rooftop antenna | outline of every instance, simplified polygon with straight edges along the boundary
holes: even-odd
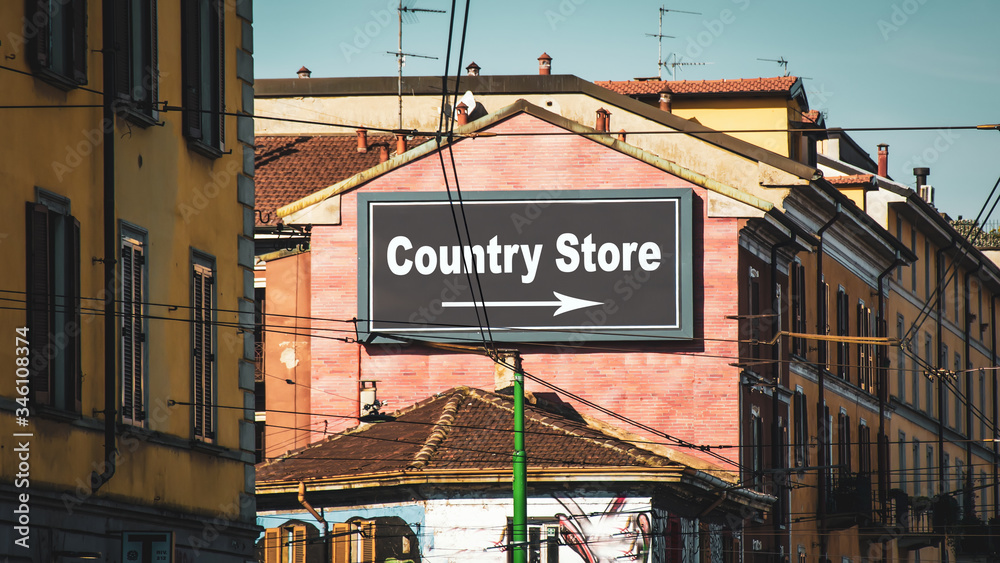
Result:
[[[676,80],[676,68],[679,66],[702,66],[711,64],[715,64],[712,62],[696,62],[682,61],[678,60],[678,55],[671,53],[672,61],[664,63],[664,66],[669,66],[671,69],[671,80]]]
[[[420,12],[435,13],[447,13],[443,10],[423,9],[415,7],[417,0],[399,0],[397,11],[398,13],[398,46],[396,52],[388,51],[387,53],[395,55],[397,59],[398,75],[398,108],[399,128],[401,131],[403,127],[402,116],[402,70],[407,56],[414,57],[432,59],[436,60],[437,57],[408,53],[403,52],[402,45],[402,35],[403,23],[417,23],[419,20],[415,14]]]
[[[669,9],[662,6],[659,9],[659,19],[658,34],[645,34],[646,36],[658,38],[658,72],[657,76],[658,80],[662,80],[662,69],[665,65],[662,56],[662,38],[676,38],[673,36],[662,34],[663,28],[662,24],[663,20],[663,14],[667,12],[672,12],[696,15],[702,15],[701,13],[697,12]]]
[[[783,56],[778,59],[771,59],[759,58],[756,60],[762,61],[778,63],[782,67],[784,72],[783,76],[789,76],[788,69],[788,65],[789,61],[785,60]]]

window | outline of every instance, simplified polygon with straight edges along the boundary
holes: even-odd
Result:
[[[146,327],[148,294],[147,289],[146,242],[146,234],[141,230],[121,224],[121,258],[120,269],[121,320],[120,327],[121,349],[121,401],[123,422],[141,425],[145,419],[145,383],[147,379],[146,356]]]
[[[762,338],[760,317],[761,313],[760,286],[760,281],[759,272],[755,269],[751,267],[749,273],[749,296],[750,332],[750,338],[755,343],[751,345],[750,350],[751,361],[756,362],[762,360],[761,355],[760,346],[757,342]]]
[[[801,387],[797,387],[794,397],[794,430],[795,434],[794,438],[795,444],[795,466],[800,468],[808,466],[808,442],[809,444],[806,398]]]
[[[842,476],[851,473],[851,433],[850,418],[843,409],[838,415],[838,436],[839,440],[837,445],[838,451],[838,458],[837,462],[840,468],[840,473]]]
[[[763,426],[759,411],[754,407],[754,412],[752,413],[750,430],[751,432],[750,440],[751,464],[752,475],[750,481],[754,489],[759,491],[763,491],[764,459]]]
[[[836,308],[837,336],[849,336],[849,299],[843,287],[839,287],[837,294]],[[850,362],[849,349],[849,345],[844,342],[837,342],[837,372],[840,377],[845,379],[849,379],[849,366]]]
[[[826,490],[827,494],[832,493],[833,483],[833,418],[830,412],[829,406],[824,406],[824,415],[825,428],[823,432],[825,442],[823,446],[825,455],[825,459],[821,463],[825,466],[823,470],[826,476]]]
[[[912,445],[913,455],[913,461],[914,491],[914,496],[921,496],[921,482],[922,478],[920,464],[920,458],[921,454],[920,447],[920,440],[915,438]]]
[[[807,332],[806,325],[806,302],[805,269],[800,263],[796,262],[791,265],[790,281],[791,279],[791,287],[790,324],[792,332],[803,334]],[[806,356],[806,340],[802,338],[792,338],[791,354]]]
[[[896,238],[902,245],[903,237],[903,227],[900,215],[896,212],[895,216],[896,230]],[[903,261],[898,261],[896,269],[895,278],[896,282],[901,285],[902,275]]]
[[[859,437],[859,448],[858,465],[859,473],[863,475],[870,475],[872,471],[871,454],[871,449],[872,445],[870,429],[863,419],[858,427]]]
[[[954,319],[956,323],[960,323],[960,289],[957,277],[953,278],[954,296]]]
[[[905,432],[899,432],[898,441],[898,485],[901,490],[906,491],[907,489],[907,444]]]
[[[941,485],[941,494],[950,493],[950,480],[951,476],[950,474],[951,470],[950,455],[947,453],[943,453],[943,461]]]
[[[195,143],[195,147],[206,149],[210,156],[219,156],[224,149],[224,82],[225,78],[224,43],[224,23],[223,2],[216,0],[182,0],[183,74],[183,130],[186,137]]]
[[[985,522],[989,521],[990,512],[987,500],[988,498],[988,494],[986,494],[988,481],[985,471],[980,471],[980,476],[977,491],[981,491],[979,493],[981,513],[981,519]]]
[[[935,488],[934,484],[936,480],[934,473],[935,462],[934,457],[934,449],[932,445],[926,445],[926,468],[927,476],[926,474],[927,492],[928,496],[931,496],[935,494]]]
[[[87,83],[87,59],[88,53],[86,32],[87,20],[87,0],[28,0],[25,22],[30,22],[31,29],[26,29],[28,58],[34,72],[41,78],[62,89],[70,89]]]
[[[80,224],[70,213],[69,199],[38,189],[38,203],[26,203],[27,276],[26,315],[29,342],[29,378],[33,400],[37,403],[71,411],[81,410],[80,326]]]
[[[933,383],[931,378],[925,372],[924,376],[925,392],[925,410],[927,414],[932,415],[933,413]],[[927,366],[933,366],[933,338],[930,333],[925,333],[925,360]]]
[[[873,359],[874,348],[874,344],[858,344],[858,362],[859,366],[858,379],[858,385],[863,389],[870,393],[874,393],[874,357]],[[859,300],[857,307],[857,323],[858,329],[857,334],[859,337],[870,338],[872,335],[872,318],[871,309],[865,306],[864,302]]]
[[[116,41],[115,74],[115,92],[119,100],[127,102],[130,116],[138,117],[137,122],[141,124],[152,124],[158,116],[156,105],[158,101],[158,74],[157,4],[156,0],[116,0],[114,30]]]
[[[900,401],[904,401],[906,396],[905,388],[906,386],[906,355],[905,344],[901,342],[897,349],[897,395]],[[901,340],[904,336],[905,328],[905,324],[904,317],[900,314],[897,315],[896,332],[897,338]]]
[[[978,311],[976,318],[976,322],[978,323],[979,340],[985,343],[985,330],[988,325],[989,324],[983,321],[983,289],[982,285],[976,284],[977,289]]]
[[[931,278],[930,267],[930,245],[929,240],[925,238],[924,241],[924,271],[925,299],[930,299],[931,292],[930,287]]]
[[[956,482],[955,490],[957,494],[956,497],[958,501],[960,514],[964,514],[964,501],[966,496],[965,483],[965,476],[963,466],[963,462],[960,460],[956,460],[955,465],[955,484]]]
[[[989,437],[986,432],[986,406],[985,402],[986,392],[986,385],[985,370],[981,367],[979,370],[979,413],[978,417],[980,421],[980,429],[979,436],[980,440],[984,440]]]
[[[914,334],[912,341],[914,359],[911,372],[912,386],[911,402],[914,408],[919,408],[920,398],[920,385],[923,371],[920,365],[919,359],[920,355],[920,343],[919,334]]]
[[[954,426],[957,431],[961,433],[964,429],[964,415],[962,407],[963,397],[968,395],[968,391],[965,384],[965,376],[961,356],[960,354],[955,353],[955,385],[956,389],[954,407]]]
[[[949,418],[949,384],[947,380],[940,380],[941,398],[939,406],[939,416],[943,424],[947,424],[950,422]],[[938,372],[934,377],[941,378],[945,377],[944,373],[948,368],[949,350],[947,344],[941,344],[941,349],[938,367]]]
[[[910,267],[911,277],[911,289],[915,294],[917,290],[917,269],[915,263],[911,263]],[[917,248],[917,237],[916,233],[917,231],[915,226],[911,224],[911,250],[916,256]]]
[[[820,305],[821,309],[818,313],[819,321],[819,334],[823,336],[827,336],[831,334],[830,318],[829,314],[830,306],[830,291],[829,284],[824,281],[821,284],[822,292]],[[821,364],[821,369],[829,370],[829,341],[825,340],[821,340],[816,343],[818,350],[818,354]]]
[[[214,271],[214,260],[196,252],[193,257],[192,274],[192,365],[193,387],[193,424],[195,438],[211,442],[215,436],[214,400],[215,396],[215,352]]]
[[[559,559],[560,531],[560,524],[556,521],[547,522],[539,520],[530,520],[527,524],[527,553],[526,562],[531,563],[558,563]],[[507,530],[507,537],[512,539],[513,531],[513,522],[508,519]],[[513,561],[513,549],[506,549],[507,561]]]

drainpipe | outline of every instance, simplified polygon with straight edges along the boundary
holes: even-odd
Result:
[[[817,412],[817,440],[819,448],[819,485],[820,547],[821,557],[827,558],[826,507],[827,497],[827,467],[831,461],[826,459],[827,451],[825,440],[826,433],[825,392],[826,340],[817,346],[818,405]],[[837,202],[835,215],[817,231],[816,238],[818,239],[817,254],[817,309],[818,333],[825,332],[828,316],[828,312],[825,307],[823,291],[823,238],[825,231],[837,221],[842,214],[842,205]]]
[[[324,561],[330,561],[331,556],[330,551],[330,542],[328,524],[324,517],[317,512],[305,498],[305,484],[300,480],[298,490],[298,501],[318,522],[322,524],[324,532],[323,536],[324,540],[323,544],[324,548]]]
[[[114,118],[113,104],[115,88],[115,69],[114,2],[106,1],[102,3],[102,16],[103,110],[102,115],[103,141],[103,174],[104,286],[106,297],[104,305],[104,361],[105,375],[104,418],[105,428],[103,473],[93,471],[90,476],[91,492],[96,492],[113,477],[116,470],[116,389],[117,365],[116,312],[115,291],[116,287],[115,272],[117,252],[115,191]]]
[[[939,483],[943,483],[946,478],[943,460],[945,421],[942,415],[944,404],[944,393],[945,387],[941,377],[941,369],[947,369],[947,365],[941,365],[941,357],[943,330],[943,323],[945,314],[942,297],[945,291],[944,282],[944,254],[953,249],[956,245],[953,240],[948,246],[940,249],[936,253],[936,262],[937,292],[935,307],[937,316],[936,329],[936,340],[938,345],[937,356],[935,363],[938,372],[936,376],[938,404],[938,438],[937,443],[938,451]]]
[[[778,391],[781,384],[781,359],[784,355],[780,337],[772,348],[772,379],[773,383],[772,398],[772,468],[781,469],[781,449],[773,446],[780,443],[781,432],[777,424],[779,409]],[[796,235],[792,234],[786,240],[772,246],[770,256],[770,281],[772,288],[772,308],[774,322],[777,324],[771,332],[773,336],[782,330],[782,320],[781,299],[777,289],[777,254],[780,249],[794,244]],[[779,485],[776,481],[775,487],[778,492],[778,502],[782,503],[783,522],[778,522],[775,518],[774,525],[776,537],[781,537],[781,526],[785,526],[785,538],[790,547],[791,530],[785,521],[789,520],[787,502],[785,498],[785,482]],[[780,476],[784,480],[790,479],[788,474],[775,472],[775,480]],[[787,448],[787,444],[782,444],[782,448]]]
[[[964,353],[965,367],[971,365],[970,359],[971,347],[971,325],[973,321],[970,306],[970,279],[972,275],[978,273],[983,267],[982,263],[977,263],[976,268],[966,271],[964,278],[964,306],[965,310]],[[972,443],[971,439],[973,434],[972,398],[972,371],[965,370],[965,379],[966,423],[965,427],[967,440],[966,445],[966,467],[970,468],[974,467],[972,457]],[[974,509],[971,502],[964,503],[966,515],[974,514]],[[973,471],[969,471],[969,477],[966,491],[971,491]]]
[[[885,405],[887,400],[888,380],[888,362],[886,345],[877,346],[877,364],[879,373],[878,386],[879,424],[877,441],[879,470],[878,471],[878,483],[880,507],[885,507],[888,497],[888,480],[889,458],[888,443],[884,428],[885,412]],[[886,305],[886,301],[884,293],[884,278],[898,266],[906,264],[900,257],[900,253],[897,249],[895,259],[891,265],[878,276],[877,280],[878,302],[878,312],[876,328],[876,337],[887,338]],[[888,521],[888,514],[884,514],[884,521]]]

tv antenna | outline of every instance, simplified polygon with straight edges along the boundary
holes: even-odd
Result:
[[[662,56],[662,38],[676,38],[673,36],[662,34],[663,28],[663,14],[667,12],[672,12],[696,15],[702,15],[701,13],[697,12],[669,9],[662,6],[659,9],[659,17],[658,34],[653,34],[645,33],[646,36],[658,38],[658,72],[657,76],[658,80],[662,80],[662,69],[665,65]]]
[[[758,58],[759,61],[772,62],[776,63],[782,66],[784,72],[783,76],[789,76],[788,69],[788,65],[789,61],[787,61],[783,56],[778,59],[774,59]]]
[[[402,69],[405,63],[405,56],[430,59],[438,59],[436,57],[403,52],[402,43],[402,37],[403,23],[417,23],[419,20],[415,14],[420,12],[431,13],[447,13],[443,10],[423,9],[415,7],[417,0],[399,0],[399,4],[397,9],[398,15],[398,44],[396,52],[387,51],[387,53],[395,55],[397,59],[398,75],[398,107],[399,129],[403,129],[402,114]]]
[[[663,63],[663,66],[669,66],[671,69],[671,80],[676,80],[676,68],[680,66],[702,66],[712,64],[712,62],[704,62],[682,61],[678,60],[678,55],[672,53],[671,55],[672,61]]]

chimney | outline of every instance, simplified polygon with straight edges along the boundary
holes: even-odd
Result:
[[[672,92],[670,88],[666,86],[660,92],[659,104],[659,108],[663,111],[672,112],[672,103],[671,96]]]
[[[539,75],[550,75],[551,71],[551,62],[552,58],[544,52],[538,59],[539,63]]]
[[[303,66],[297,71],[297,74],[298,78],[310,78],[311,76],[311,72],[307,67]]]
[[[467,115],[468,106],[464,102],[460,102],[456,107],[458,113],[457,118],[457,124],[461,126],[462,125],[466,125],[468,122],[468,113]]]
[[[403,154],[407,149],[406,136],[403,134],[396,134],[396,146],[397,144],[396,153],[398,155]]]
[[[515,371],[510,366],[518,366],[520,360],[515,353],[500,353],[498,360],[494,365],[494,389],[497,393],[509,395],[513,393]]]
[[[378,143],[379,153],[379,162],[381,163],[386,162],[389,158],[389,152],[388,143]]]
[[[877,145],[878,147],[878,175],[882,177],[887,177],[888,155],[888,144],[881,143]]]
[[[916,191],[919,196],[928,203],[932,205],[934,204],[934,192],[933,187],[927,184],[927,177],[929,174],[929,168],[922,167],[912,169],[916,179]]]
[[[595,129],[600,132],[608,132],[609,120],[610,112],[602,107],[596,111],[596,122]]]
[[[621,129],[619,132],[618,137],[618,141],[622,142],[626,142],[626,133],[625,129]]]
[[[366,153],[368,150],[367,132],[366,129],[360,128],[356,130],[358,144],[357,148],[357,152],[362,153]]]
[[[471,62],[466,68],[468,76],[479,76],[481,67],[474,62]]]

